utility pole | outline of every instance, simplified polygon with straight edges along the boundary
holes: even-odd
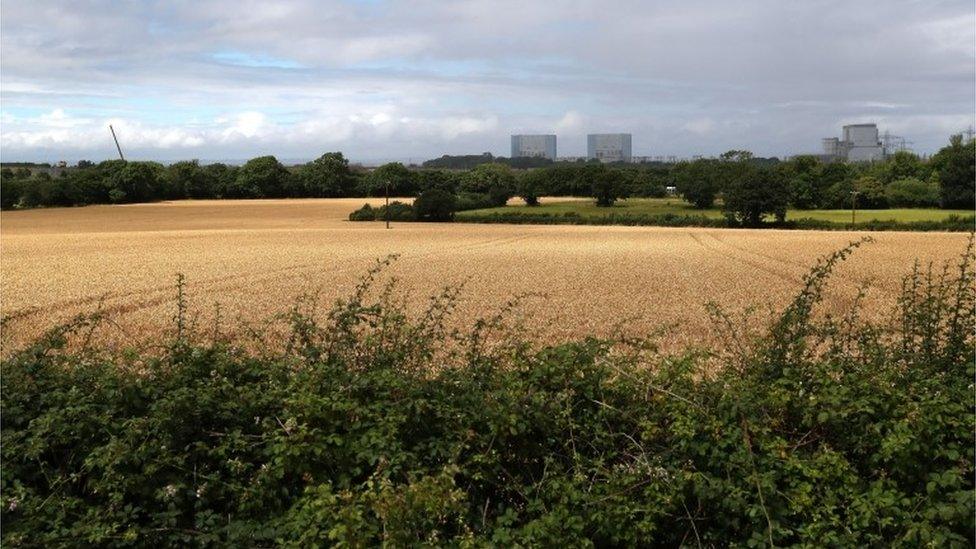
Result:
[[[390,218],[389,195],[389,180],[386,180],[385,188],[386,204],[385,212],[386,229],[390,229]]]
[[[125,161],[122,151],[113,128],[111,124],[109,127],[111,132],[119,154],[122,161]]]
[[[850,194],[852,198],[852,216],[851,225],[855,224],[856,206],[856,198],[860,191],[852,190]]]

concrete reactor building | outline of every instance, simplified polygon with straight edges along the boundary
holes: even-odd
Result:
[[[587,159],[597,159],[603,162],[631,162],[632,158],[632,138],[631,134],[619,133],[621,134],[587,134]]]
[[[876,124],[855,124],[843,126],[842,138],[826,138],[822,140],[824,157],[828,160],[837,160],[854,162],[873,161],[883,160],[885,156],[885,149],[879,138],[879,132]]]
[[[511,158],[544,158],[555,161],[557,144],[556,139],[556,135],[511,135]]]

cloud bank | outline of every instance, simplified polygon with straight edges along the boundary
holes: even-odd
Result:
[[[68,2],[8,0],[0,4],[0,153],[4,160],[46,160],[112,157],[115,151],[106,125],[112,124],[132,159],[245,158],[259,153],[307,159],[327,150],[343,150],[354,159],[427,158],[447,153],[507,153],[510,132],[557,132],[561,155],[583,154],[586,132],[633,132],[635,154],[692,156],[745,147],[765,156],[817,151],[820,137],[839,135],[841,124],[869,121],[913,141],[916,150],[928,154],[973,122],[976,108],[976,12],[971,1],[922,2],[814,1],[801,3],[758,0],[739,2],[554,1],[542,3],[503,1],[266,1]]]

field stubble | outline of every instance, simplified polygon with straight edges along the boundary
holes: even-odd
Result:
[[[323,307],[350,293],[358,278],[380,258],[399,253],[399,260],[383,274],[396,277],[408,294],[408,306],[418,312],[444,286],[465,284],[453,321],[462,325],[495,313],[513,296],[526,293],[543,294],[520,305],[531,332],[548,341],[588,335],[644,335],[663,329],[658,341],[665,350],[709,342],[713,336],[706,304],[712,300],[728,311],[782,306],[817,259],[860,237],[865,233],[634,227],[496,225],[396,223],[391,231],[379,223],[352,223],[344,220],[364,199],[200,201],[5,212],[0,219],[3,333],[4,352],[18,347],[59,322],[101,309],[116,321],[100,329],[96,337],[113,345],[138,346],[157,339],[162,330],[173,330],[176,273],[184,273],[192,317],[203,330],[212,325],[216,304],[220,303],[223,335],[231,336],[286,309],[301,295],[315,293]],[[832,313],[844,313],[861,286],[866,285],[865,313],[877,315],[889,310],[902,278],[917,257],[923,264],[951,260],[965,249],[967,234],[886,232],[872,234],[875,242],[858,250],[834,275],[825,308]]]

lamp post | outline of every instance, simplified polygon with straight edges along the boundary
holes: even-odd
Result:
[[[386,180],[385,185],[385,201],[386,205],[385,210],[385,215],[386,229],[390,229],[390,220],[389,197],[389,180]]]
[[[851,225],[855,224],[856,206],[856,197],[860,194],[858,190],[853,190],[850,192],[852,199],[852,218]]]

